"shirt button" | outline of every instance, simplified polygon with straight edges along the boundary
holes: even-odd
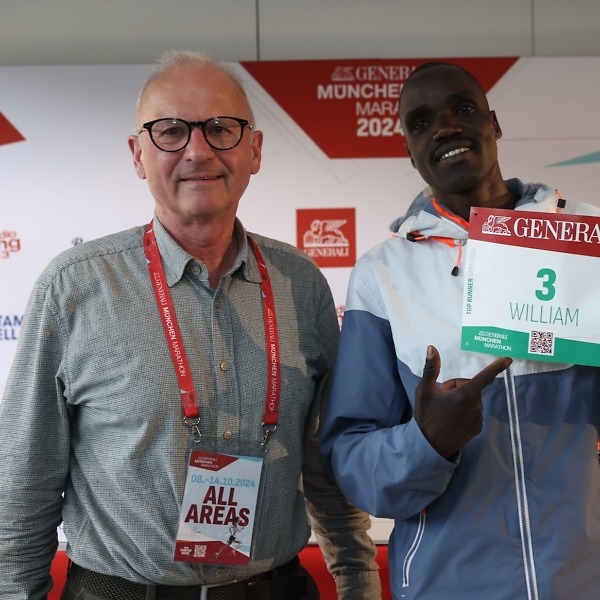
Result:
[[[196,275],[199,275],[201,271],[201,268],[199,266],[195,266],[192,268],[192,272]]]
[[[224,372],[226,372],[229,368],[229,366],[227,362],[221,362],[220,365],[220,370]]]
[[[222,308],[221,307],[221,302],[222,301],[219,300],[215,301],[215,307],[218,309]]]
[[[233,436],[234,435],[233,432],[229,431],[225,431],[223,435],[223,436],[225,440],[230,440]]]

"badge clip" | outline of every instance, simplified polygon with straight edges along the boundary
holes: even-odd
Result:
[[[267,450],[267,446],[269,439],[270,435],[276,431],[277,427],[276,425],[275,425],[271,427],[268,426],[263,423],[263,436],[261,442],[261,448],[262,446],[264,452],[268,451]]]
[[[190,426],[192,435],[192,438],[195,443],[199,443],[202,437],[202,433],[199,426],[200,421],[199,417],[192,418],[184,417],[183,421],[185,425]]]

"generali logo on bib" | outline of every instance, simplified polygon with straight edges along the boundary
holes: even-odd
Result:
[[[492,241],[497,244],[536,248],[551,251],[600,257],[600,216],[556,213],[543,213],[534,211],[497,209],[488,209],[480,207],[472,207],[469,224],[469,239],[484,241]]]
[[[482,226],[482,233],[494,235],[510,236],[511,232],[508,227],[507,223],[512,218],[508,216],[490,215],[486,221]]]
[[[297,209],[297,247],[307,253],[321,267],[352,267],[356,260],[356,225],[354,208],[332,208],[328,209]]]
[[[4,115],[0,111],[0,145],[4,145],[26,140],[25,139],[24,136],[20,133]]]

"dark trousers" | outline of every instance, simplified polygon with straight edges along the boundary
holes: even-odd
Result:
[[[208,588],[206,600],[320,600],[318,587],[308,572],[300,564],[296,558],[289,563],[262,576],[252,579],[247,585],[225,586]],[[100,576],[99,585],[95,586],[94,575],[81,579],[75,567],[75,572],[70,571],[60,600],[132,600],[131,592],[125,584],[122,588],[118,585],[119,579]],[[135,597],[147,600],[176,600],[181,597],[181,586],[172,589],[178,592],[171,594],[169,586],[153,586],[139,586],[141,595]],[[185,597],[201,600],[201,592],[198,585],[188,589],[194,592]],[[87,576],[93,572],[83,570]],[[106,578],[110,585],[106,586]]]

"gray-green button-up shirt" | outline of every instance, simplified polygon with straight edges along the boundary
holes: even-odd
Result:
[[[13,600],[43,598],[50,586],[49,567],[57,547],[57,526],[64,521],[68,555],[80,566],[137,582],[173,585],[225,583],[249,577],[288,561],[304,547],[311,533],[305,507],[337,583],[340,598],[373,599],[381,597],[374,548],[366,532],[370,519],[345,501],[322,463],[317,439],[340,329],[326,278],[305,254],[286,244],[253,234],[265,259],[273,288],[280,341],[282,388],[279,422],[266,451],[256,517],[251,562],[246,566],[206,566],[172,561],[190,442],[190,429],[184,425],[178,384],[151,287],[143,246],[143,226],[73,247],[55,258],[38,279],[26,310],[15,356],[0,411],[0,597]],[[240,222],[235,229],[242,248],[235,264],[214,291],[209,285],[206,268],[178,246],[155,218],[155,232],[190,365],[201,413],[201,450],[242,455],[260,455],[267,363],[259,271]]]

